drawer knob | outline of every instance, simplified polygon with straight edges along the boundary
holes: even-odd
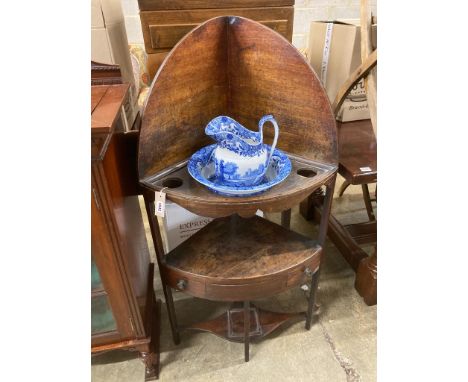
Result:
[[[311,269],[308,267],[306,267],[305,271],[304,271],[306,275],[307,276],[311,277],[313,273]]]
[[[177,282],[177,288],[181,290],[184,290],[185,289],[187,285],[187,281],[182,279]]]

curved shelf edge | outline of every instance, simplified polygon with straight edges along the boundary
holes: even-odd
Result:
[[[214,218],[228,216],[236,213],[241,216],[246,217],[254,216],[258,209],[267,212],[277,212],[289,209],[298,204],[319,187],[327,184],[333,180],[338,170],[338,164],[328,164],[307,160],[288,154],[292,164],[292,171],[286,180],[261,194],[247,197],[227,197],[215,194],[193,179],[187,171],[187,160],[174,165],[150,177],[140,180],[141,184],[149,191],[158,192],[164,188],[168,199],[178,204],[184,208],[198,215]],[[172,183],[177,187],[166,187]],[[299,173],[306,174],[310,176],[304,176]]]
[[[292,264],[278,271],[263,274],[252,277],[247,277],[240,275],[237,277],[221,276],[215,277],[202,274],[189,272],[166,263],[161,264],[161,272],[164,276],[164,283],[170,287],[188,294],[195,297],[217,301],[237,301],[252,300],[269,297],[285,291],[289,289],[310,282],[311,275],[316,272],[320,265],[322,249],[319,245],[311,249],[309,256],[301,261]]]

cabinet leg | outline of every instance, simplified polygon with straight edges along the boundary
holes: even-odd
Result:
[[[145,381],[151,381],[159,379],[160,365],[160,332],[161,310],[161,304],[160,300],[156,300],[153,293],[152,300],[152,307],[151,312],[149,312],[148,322],[150,322],[151,333],[149,333],[151,338],[150,342],[139,346],[131,350],[138,350],[140,358],[143,362],[145,366]]]
[[[174,343],[177,345],[180,343],[180,339],[179,334],[176,317],[174,304],[172,294],[171,288],[166,285],[163,285],[163,289],[165,297],[167,308],[170,324]]]
[[[250,334],[250,306],[249,301],[244,301],[244,348],[245,362],[249,362],[249,354]]]
[[[141,351],[139,352],[140,358],[145,365],[145,381],[150,381],[155,380],[159,378],[159,363],[157,359],[157,355],[152,351]]]
[[[310,331],[313,312],[314,307],[315,305],[316,293],[318,286],[318,281],[319,279],[320,267],[312,276],[310,292],[308,302],[308,307],[307,311],[305,328]]]

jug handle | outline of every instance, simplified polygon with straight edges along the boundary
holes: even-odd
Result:
[[[263,143],[263,126],[265,122],[270,121],[273,125],[275,132],[275,134],[273,142],[271,146],[271,150],[266,164],[267,169],[272,156],[277,143],[279,132],[279,128],[277,123],[275,119],[272,115],[264,115],[260,120],[258,124],[259,128],[260,135],[262,143]]]

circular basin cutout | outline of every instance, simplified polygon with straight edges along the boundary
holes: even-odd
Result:
[[[166,179],[162,182],[162,186],[164,187],[171,188],[176,188],[180,187],[183,183],[183,180],[179,178],[175,178],[174,176],[174,178],[170,178]]]
[[[308,178],[316,176],[317,174],[316,172],[310,169],[302,168],[297,170],[297,174],[304,177],[308,177]]]

